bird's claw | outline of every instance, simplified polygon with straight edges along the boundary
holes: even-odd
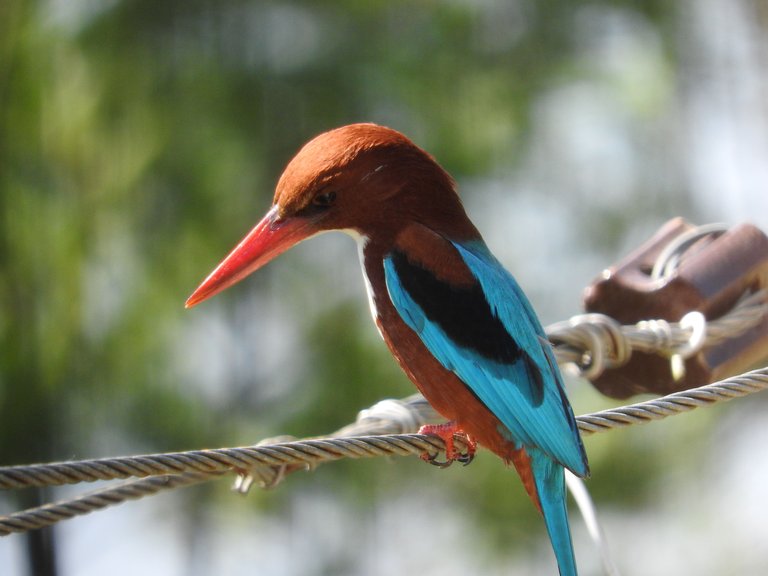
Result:
[[[469,464],[473,461],[476,450],[476,442],[453,422],[449,422],[444,424],[428,425],[422,426],[419,431],[420,434],[427,434],[436,436],[443,440],[445,445],[446,461],[441,461],[437,460],[437,454],[426,452],[420,456],[425,461],[441,468],[448,468],[455,460],[465,466]],[[466,446],[466,452],[461,453],[455,450],[454,436],[459,436]]]
[[[427,452],[424,453],[419,457],[426,462],[442,469],[451,466],[454,462],[458,462],[465,466],[469,465],[473,461],[475,456],[474,452],[468,452],[456,454],[451,458],[441,461],[437,459],[437,453],[432,454]]]
[[[428,452],[426,452],[420,455],[421,459],[430,464],[443,469],[448,467],[453,464],[454,460],[448,459],[444,461],[437,460],[437,453],[432,454]]]
[[[459,454],[455,459],[456,460],[464,466],[468,465],[474,460],[475,454],[474,450]]]

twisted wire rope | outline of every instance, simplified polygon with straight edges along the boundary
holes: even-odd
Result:
[[[186,472],[182,474],[156,476],[127,482],[105,489],[96,491],[63,501],[48,504],[0,517],[0,536],[37,529],[111,506],[121,504],[130,500],[135,500],[167,490],[184,487],[210,480],[216,477],[215,473]]]
[[[717,345],[726,340],[737,337],[760,324],[768,313],[768,291],[760,290],[743,297],[728,314],[707,322],[701,315],[701,321],[705,323],[703,338],[693,346],[691,340],[696,336],[694,327],[683,321],[676,323],[661,320],[645,321],[632,325],[621,325],[609,316],[594,313],[575,316],[566,321],[558,322],[547,327],[547,335],[553,344],[556,357],[560,364],[570,363],[577,367],[582,376],[593,380],[607,369],[620,367],[628,362],[633,351],[637,351],[669,357],[682,353],[686,357],[692,356],[701,349]],[[690,314],[701,314],[695,311]]]
[[[444,449],[443,441],[436,436],[407,433],[394,434],[319,438],[257,446],[193,451],[130,457],[0,468],[0,489],[14,489],[33,486],[49,486],[138,476],[144,479],[68,501],[46,505],[0,518],[0,535],[37,528],[130,499],[215,478],[227,472],[255,473],[264,468],[311,468],[321,463],[346,458],[366,458],[382,456],[432,454]],[[576,417],[580,433],[587,435],[662,419],[700,407],[748,395],[768,388],[768,366],[763,368],[700,387],[660,398]],[[424,399],[411,397],[400,403],[415,412],[409,416],[410,423],[425,422],[434,418],[434,410],[424,406]],[[362,425],[370,431],[371,425],[363,416]],[[346,432],[354,432],[354,426],[348,426]]]

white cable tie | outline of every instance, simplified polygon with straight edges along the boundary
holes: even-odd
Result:
[[[706,340],[707,324],[706,318],[700,311],[693,311],[686,314],[679,322],[679,327],[684,330],[690,330],[691,333],[687,341],[674,347],[673,352],[670,357],[672,375],[675,381],[681,380],[685,375],[685,360],[693,356],[699,352],[704,345]]]
[[[594,380],[603,372],[605,368],[603,340],[600,337],[600,329],[590,323],[591,317],[585,315],[574,320],[572,326],[581,326],[584,334],[589,342],[587,354],[588,362],[581,362],[579,368],[583,377],[590,380]]]
[[[694,243],[703,238],[715,234],[720,235],[728,230],[728,226],[721,223],[714,223],[699,226],[682,233],[673,239],[666,245],[657,258],[650,275],[653,280],[669,280],[678,267],[685,253]]]
[[[663,350],[671,348],[673,341],[672,328],[668,321],[661,319],[654,319],[650,320],[645,320],[641,321],[636,324],[637,329],[653,336],[653,343],[655,348]]]
[[[396,422],[401,428],[401,433],[416,432],[421,426],[425,424],[418,411],[403,401],[394,399],[385,399],[366,409],[359,411],[356,420],[359,423],[366,420],[382,420]]]
[[[584,481],[575,475],[567,469],[565,469],[565,479],[569,490],[580,511],[589,535],[598,551],[600,555],[603,566],[604,573],[608,576],[620,576],[620,571],[614,562],[607,545],[606,540],[605,533],[598,519],[595,506]]]

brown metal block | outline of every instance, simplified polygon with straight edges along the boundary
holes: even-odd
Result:
[[[753,225],[743,224],[726,231],[713,231],[708,234],[699,234],[697,228],[680,218],[675,218],[664,225],[645,243],[618,263],[608,269],[585,291],[584,306],[586,311],[605,314],[624,324],[632,324],[645,320],[661,319],[676,323],[688,312],[699,311],[710,321],[718,318],[730,310],[743,295],[768,288],[768,237]],[[607,370],[592,382],[604,394],[618,399],[641,393],[665,394],[698,386],[744,371],[763,358],[768,357],[768,318],[764,318],[760,324],[738,337],[703,349],[685,361],[685,375],[676,380],[673,376],[669,358],[635,351],[628,363],[621,367]],[[675,245],[679,250],[669,251]]]

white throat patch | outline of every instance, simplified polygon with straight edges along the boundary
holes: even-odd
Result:
[[[342,231],[353,237],[357,243],[358,251],[362,273],[368,299],[371,316],[381,336],[381,331],[378,326],[378,316],[373,289],[365,270],[365,256],[364,251],[369,239],[368,237],[361,234],[357,231],[352,229],[346,229]]]

